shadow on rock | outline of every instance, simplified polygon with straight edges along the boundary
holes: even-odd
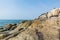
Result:
[[[37,29],[35,30],[36,32],[37,37],[38,35],[38,40],[44,40],[43,35],[40,31],[39,33]]]

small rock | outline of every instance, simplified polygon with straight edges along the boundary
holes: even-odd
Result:
[[[4,34],[0,34],[0,39],[2,39],[7,36]]]

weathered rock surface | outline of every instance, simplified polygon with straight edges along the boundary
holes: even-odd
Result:
[[[0,33],[4,33],[2,34],[0,34],[0,39],[3,40],[60,40],[60,16],[59,18],[60,14],[60,8],[55,8],[57,9],[54,9],[48,12],[41,15],[35,20],[24,21],[16,26],[15,24],[16,27],[10,25],[5,27],[6,28],[8,29],[9,27],[9,30],[7,30],[0,32]],[[13,30],[10,30],[11,29]]]
[[[60,8],[55,8],[50,11],[43,14],[38,17],[38,19],[43,20],[48,19],[52,17],[59,17],[60,15]]]

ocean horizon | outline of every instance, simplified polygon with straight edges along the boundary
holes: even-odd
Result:
[[[8,24],[12,24],[16,23],[17,24],[21,22],[22,21],[24,20],[0,20],[0,27],[4,27],[4,25]]]

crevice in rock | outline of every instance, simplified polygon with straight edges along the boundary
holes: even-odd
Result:
[[[36,32],[37,37],[38,35],[38,40],[44,40],[43,35],[40,31],[39,33],[37,29],[35,30]]]

